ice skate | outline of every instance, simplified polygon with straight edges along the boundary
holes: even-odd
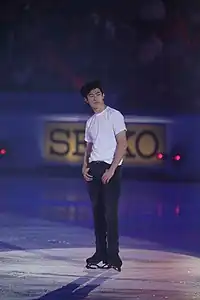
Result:
[[[122,262],[122,261],[118,254],[117,255],[109,258],[108,261],[107,267],[108,269],[113,268],[113,269],[119,271],[117,272],[121,272]]]
[[[107,261],[105,257],[100,254],[96,252],[95,252],[93,256],[92,256],[87,259],[86,260],[86,268],[88,269],[92,269],[103,268],[107,265]]]

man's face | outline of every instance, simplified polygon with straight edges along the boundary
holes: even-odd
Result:
[[[104,104],[104,94],[102,94],[101,90],[98,88],[91,90],[87,96],[88,97],[84,100],[90,105],[91,108],[95,110],[102,107]]]

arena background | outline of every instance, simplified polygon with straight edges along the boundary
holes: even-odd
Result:
[[[5,113],[0,115],[1,149],[6,148],[6,155],[1,155],[1,167],[0,171],[1,175],[10,174],[24,175],[25,173],[40,176],[81,176],[81,163],[83,158],[84,146],[83,142],[85,122],[90,115],[85,107],[87,114],[60,114],[42,114],[25,112],[15,113]],[[127,124],[128,148],[123,170],[124,176],[141,179],[156,180],[176,180],[197,181],[200,177],[200,162],[198,158],[199,140],[196,134],[200,122],[198,116],[186,115],[160,116],[139,115],[126,115],[125,118]],[[65,102],[82,107],[83,101],[79,94],[73,97],[65,93]],[[49,97],[38,94],[37,98],[40,104],[44,107],[44,102],[48,106]],[[54,95],[54,99],[52,94],[49,100],[59,103],[60,94]],[[16,102],[21,100],[19,94],[13,94],[12,96]],[[180,155],[180,160],[176,162],[173,158],[176,154]],[[158,153],[164,154],[163,159],[158,159]],[[26,94],[27,100],[28,101],[30,94]],[[110,104],[108,96],[108,105]]]

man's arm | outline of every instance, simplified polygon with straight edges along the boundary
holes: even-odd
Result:
[[[119,112],[115,112],[112,117],[113,119],[113,128],[116,139],[117,144],[112,163],[109,169],[105,171],[105,172],[102,177],[102,181],[104,184],[108,183],[113,176],[115,172],[115,171],[118,166],[120,162],[123,158],[126,152],[127,147],[126,128],[123,115]]]
[[[85,180],[87,181],[91,181],[93,178],[93,176],[88,173],[89,171],[88,162],[89,164],[89,159],[92,148],[92,143],[89,143],[87,142],[84,156],[82,170],[82,174]]]
[[[92,149],[92,143],[88,142],[86,142],[86,146],[84,156],[82,170],[85,170],[87,167],[88,169],[89,159]]]
[[[121,160],[124,156],[126,152],[127,147],[127,143],[126,132],[127,131],[123,130],[116,135],[117,144],[116,149],[112,163],[109,169],[105,171],[105,172],[102,177],[102,181],[104,184],[108,183],[113,176],[115,172],[115,171],[119,164]]]
[[[117,145],[113,160],[113,161],[110,168],[114,173],[116,169],[126,153],[127,145],[127,141],[126,132],[124,129],[123,131],[119,132],[116,136]]]
[[[124,116],[118,111],[117,111],[112,115],[113,127],[116,139],[117,145],[112,163],[110,168],[112,173],[112,170],[114,173],[116,169],[126,153],[127,146],[126,127]]]
[[[92,149],[92,143],[88,130],[88,121],[86,122],[85,131],[85,139],[84,137],[86,148],[85,146],[85,151],[84,156],[82,168],[82,172],[83,174],[88,167],[89,159]]]

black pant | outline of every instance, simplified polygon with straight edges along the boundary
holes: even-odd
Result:
[[[104,162],[93,162],[88,165],[90,169],[89,173],[94,176],[92,181],[88,182],[88,186],[89,194],[92,204],[96,242],[96,251],[102,255],[111,257],[117,255],[119,251],[119,245],[118,222],[118,205],[120,193],[120,167],[117,168],[114,175],[111,179],[109,183],[105,184],[102,183],[101,178],[106,169],[109,169],[110,165]]]

